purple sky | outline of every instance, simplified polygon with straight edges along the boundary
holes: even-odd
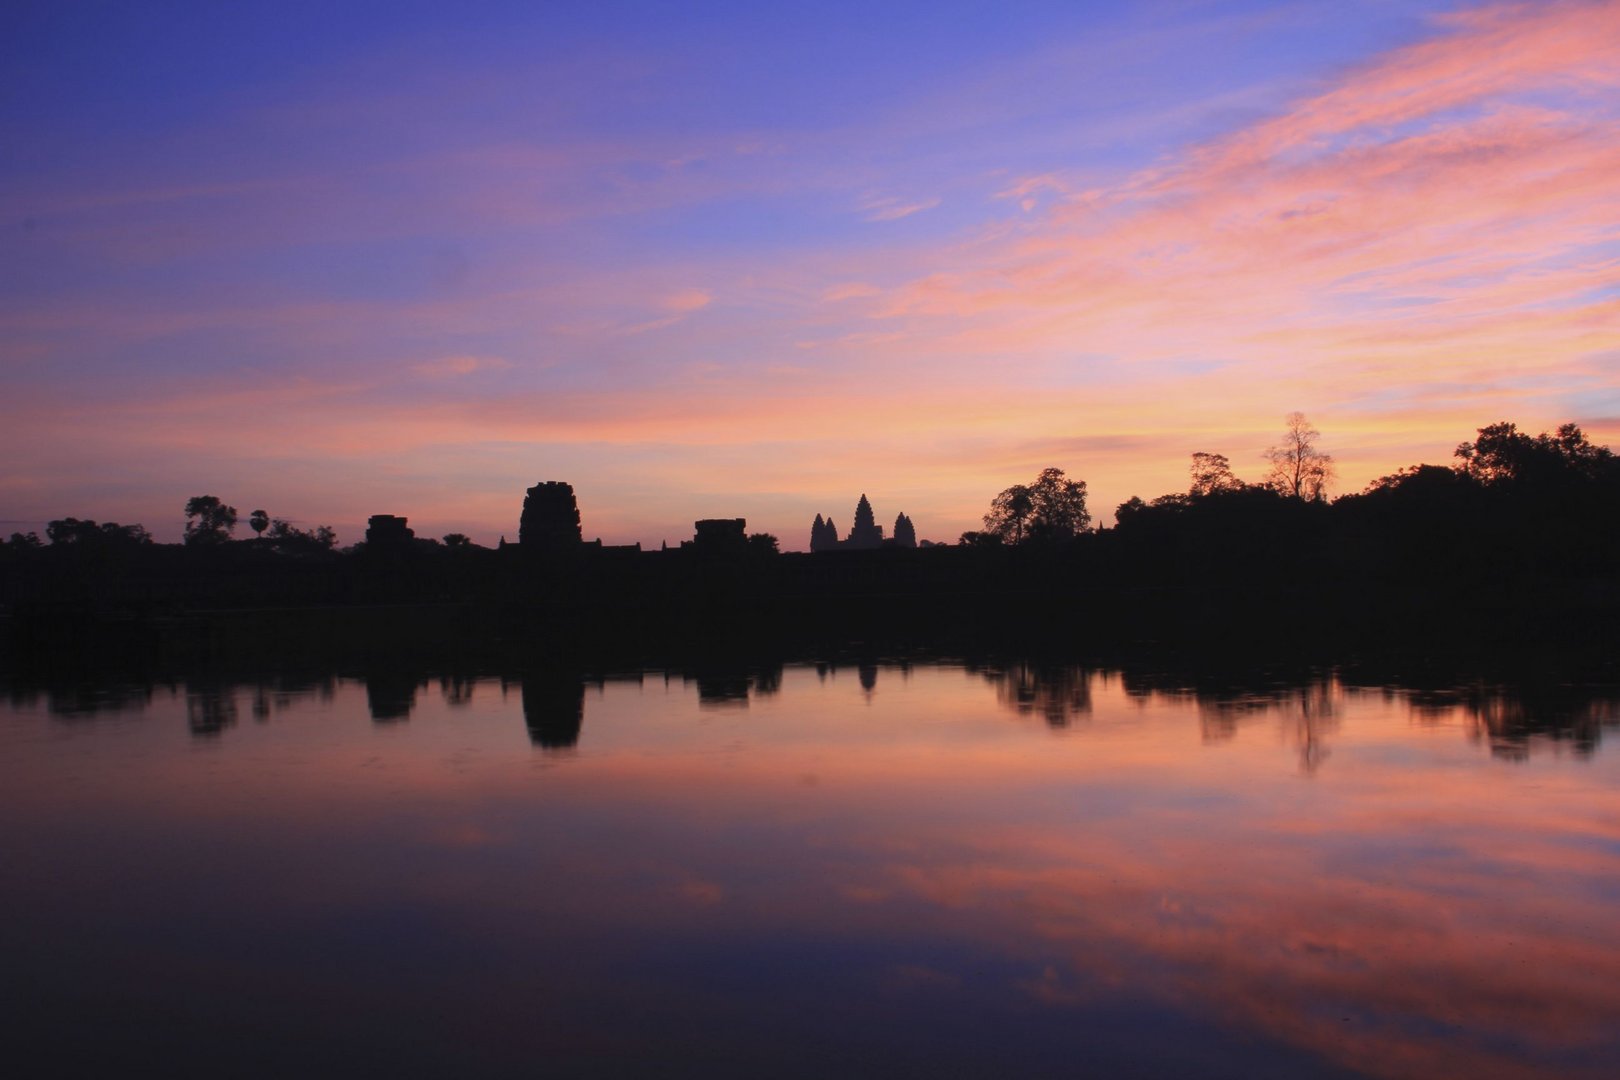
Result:
[[[975,525],[995,492],[1052,464],[1088,481],[1099,520],[1127,497],[1184,489],[1190,452],[1223,452],[1251,480],[1290,410],[1306,411],[1339,461],[1341,491],[1418,460],[1440,462],[1479,426],[1507,418],[1536,431],[1573,418],[1600,442],[1620,435],[1620,3],[1476,4],[1350,1],[1331,3],[958,4],[13,5],[0,51],[0,533],[70,516],[144,523],[162,540],[178,539],[186,498],[205,493],[357,539],[370,513],[405,513],[421,535],[514,536],[523,488],[549,478],[575,484],[588,536],[654,545],[690,536],[693,518],[736,515],[802,549],[818,511],[845,526],[863,490],[886,525],[905,510],[923,537],[946,540]]]

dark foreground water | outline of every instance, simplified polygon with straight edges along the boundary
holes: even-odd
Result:
[[[864,665],[689,676],[651,672],[600,681],[542,672],[516,678],[342,677],[13,692],[0,714],[0,969],[9,1060],[30,1063],[24,1074],[782,1076],[1620,1076],[1620,755],[1602,741],[1617,723],[1615,697],[1563,686],[1524,696],[1479,685],[1412,690],[1347,687],[1332,677],[1184,692],[1175,681],[1064,666]]]

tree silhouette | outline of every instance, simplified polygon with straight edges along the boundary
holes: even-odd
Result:
[[[1067,479],[1062,468],[1047,468],[1029,485],[1014,485],[997,495],[984,519],[985,532],[1013,545],[1033,540],[1060,540],[1072,538],[1085,530],[1092,519],[1086,507],[1086,485],[1084,481]]]
[[[969,530],[960,534],[958,541],[959,547],[992,548],[1001,546],[1004,542],[1002,537],[998,534],[990,532],[974,530]]]
[[[89,519],[82,520],[70,517],[47,522],[47,536],[53,546],[67,546],[98,547],[151,545],[152,538],[144,526],[137,524],[126,526],[113,522],[98,523]]]
[[[1335,476],[1332,457],[1318,449],[1315,443],[1321,433],[1310,424],[1302,412],[1292,412],[1286,417],[1284,438],[1281,443],[1268,449],[1263,456],[1273,465],[1267,482],[1286,495],[1309,501],[1325,500],[1327,485]]]
[[[82,544],[96,539],[98,526],[93,520],[82,520],[70,517],[62,519],[53,520],[47,523],[46,535],[52,545],[61,545]]]
[[[1575,423],[1564,423],[1552,434],[1533,436],[1520,432],[1512,422],[1499,422],[1478,430],[1476,441],[1460,443],[1454,455],[1462,461],[1458,469],[1483,484],[1499,484],[1519,481],[1546,483],[1569,477],[1597,479],[1617,461],[1609,448],[1592,445]]]
[[[270,519],[266,511],[257,508],[250,513],[249,525],[258,537],[262,537],[262,533],[269,527]]]
[[[311,530],[302,530],[282,519],[273,519],[269,527],[268,537],[279,551],[305,551],[328,550],[336,545],[336,533],[329,525],[320,525]]]
[[[1149,509],[1149,504],[1139,496],[1132,496],[1117,506],[1115,512],[1116,523],[1121,526],[1136,518]]]
[[[203,546],[227,542],[238,520],[237,510],[211,495],[192,497],[185,506],[186,521],[184,539],[186,545]]]
[[[1028,530],[1034,511],[1034,499],[1030,486],[1019,484],[1005,489],[994,498],[989,512],[983,518],[986,533],[996,536],[1002,541],[1014,544],[1022,543]]]
[[[1189,495],[1195,498],[1205,497],[1217,493],[1241,490],[1245,485],[1231,471],[1229,460],[1225,455],[1196,452],[1192,454],[1190,469],[1191,479]]]
[[[471,547],[471,541],[469,537],[464,534],[455,532],[445,535],[442,539],[445,546],[452,549],[461,548],[467,548]]]
[[[114,543],[140,546],[152,544],[152,539],[148,531],[140,523],[124,526],[114,522],[105,522],[98,527],[103,540]]]

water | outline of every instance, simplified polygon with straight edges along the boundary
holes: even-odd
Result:
[[[1620,1067],[1620,758],[1603,741],[1618,723],[1615,697],[1563,687],[1527,695],[1475,685],[1417,691],[1346,686],[1331,676],[1185,689],[1182,678],[1069,667],[943,663],[623,675],[429,678],[402,674],[13,692],[0,711],[0,980],[14,1057],[43,1063],[30,1076],[159,1066],[173,1074],[881,1076],[1613,1076]]]

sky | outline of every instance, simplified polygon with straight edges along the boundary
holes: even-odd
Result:
[[[1491,4],[1384,0],[918,3],[63,4],[9,3],[0,42],[0,534],[67,516],[145,524],[160,541],[180,538],[185,500],[202,493],[358,541],[372,513],[405,514],[420,536],[515,537],[524,488],[549,479],[575,485],[586,537],[653,547],[691,537],[694,518],[737,517],[803,551],[818,512],[847,530],[862,492],[886,527],[905,511],[921,537],[945,542],[976,526],[996,493],[1053,465],[1088,483],[1092,513],[1105,524],[1121,501],[1187,489],[1190,453],[1225,453],[1239,477],[1258,481],[1289,412],[1305,412],[1338,465],[1337,494],[1416,462],[1442,463],[1481,426],[1506,419],[1537,432],[1573,419],[1598,443],[1620,443],[1620,0]]]

